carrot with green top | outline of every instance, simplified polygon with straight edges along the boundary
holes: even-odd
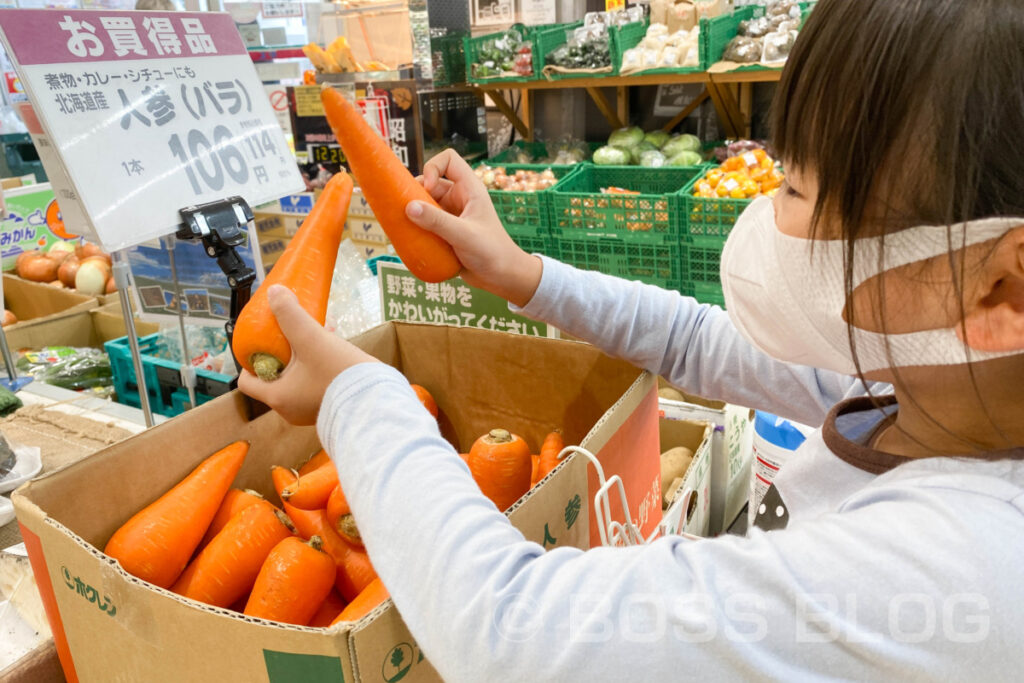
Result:
[[[341,147],[351,172],[355,176],[366,199],[403,263],[418,278],[427,282],[439,282],[450,279],[460,272],[461,265],[451,246],[440,237],[418,226],[407,218],[405,211],[409,202],[416,200],[438,207],[437,203],[402,163],[381,136],[368,125],[361,112],[336,89],[326,86],[320,94],[326,117]]]
[[[240,441],[227,446],[205,460],[178,484],[155,501],[134,515],[111,536],[104,549],[105,554],[118,560],[123,568],[132,575],[165,589],[174,584],[202,539],[243,463],[249,448],[248,442]]]
[[[174,593],[208,604],[220,607],[229,607],[251,590],[262,565],[273,548],[293,532],[289,520],[268,501],[260,501],[233,517],[188,566],[171,588]]]
[[[320,197],[277,263],[243,309],[235,325],[232,344],[233,353],[243,367],[264,381],[275,380],[291,359],[292,351],[271,310],[267,293],[272,285],[279,284],[291,290],[305,310],[322,325],[324,323],[338,249],[345,226],[354,183],[346,173],[340,172],[330,179]]]

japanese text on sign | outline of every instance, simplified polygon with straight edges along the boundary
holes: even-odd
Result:
[[[44,130],[60,158],[84,214],[104,246],[111,250],[130,246],[173,231],[180,221],[179,209],[239,194],[253,206],[301,190],[303,185],[276,118],[231,18],[222,14],[56,10],[13,10],[0,14],[0,28],[23,77],[27,91]]]
[[[499,297],[483,290],[471,287],[458,278],[439,283],[425,283],[412,276],[403,265],[391,263],[378,263],[378,270],[382,300],[384,321],[392,320],[467,327],[535,336],[548,336],[547,325],[513,313],[509,309],[507,303]]]

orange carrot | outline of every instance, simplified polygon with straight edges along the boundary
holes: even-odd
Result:
[[[224,448],[205,460],[183,480],[155,501],[137,513],[115,532],[105,546],[104,552],[120,562],[126,572],[163,588],[171,586],[182,572],[206,531],[243,462],[250,446],[247,442],[239,441]]]
[[[538,475],[540,456],[538,455],[531,455],[532,464],[531,469],[531,489],[539,480]]]
[[[330,461],[330,457],[325,450],[322,449],[312,456],[297,470],[299,475],[301,476],[319,467],[325,463]]]
[[[267,292],[271,285],[282,284],[294,292],[303,308],[320,324],[324,323],[337,253],[346,220],[353,187],[352,178],[343,172],[331,177],[320,197],[273,269],[239,315],[234,331],[233,351],[240,364],[263,380],[271,381],[277,377],[291,359],[291,349],[270,309]]]
[[[281,492],[281,497],[292,505],[302,509],[312,510],[324,508],[332,491],[338,484],[337,469],[331,460],[319,467],[301,476],[293,483],[285,487]]]
[[[230,489],[225,496],[205,535],[197,549],[201,551],[227,523],[232,517],[247,507],[265,499],[257,491],[237,489]]]
[[[408,219],[405,213],[409,201],[418,200],[437,207],[437,203],[405,167],[378,133],[369,126],[358,109],[351,104],[339,90],[325,86],[321,95],[326,117],[341,147],[351,172],[355,176],[366,199],[403,263],[419,278],[427,282],[439,282],[450,279],[459,273],[461,266],[451,246],[438,236],[421,228]]]
[[[298,479],[297,474],[294,470],[278,466],[272,466],[271,471],[271,477],[273,485],[282,503],[286,501],[285,490],[294,486]]]
[[[483,492],[497,507],[501,511],[505,511],[530,489],[531,466],[532,462],[530,449],[522,438],[503,429],[495,429],[476,440],[470,451],[468,462],[473,477]]]
[[[411,384],[412,387],[418,398],[431,415],[436,419],[438,417],[439,411],[436,401],[430,393],[423,387],[417,384]]]
[[[355,548],[346,542],[330,527],[324,510],[308,511],[300,509],[285,503],[283,508],[293,522],[299,535],[308,540],[315,535],[321,537],[323,544],[322,549],[334,559],[337,566],[335,585],[339,593],[347,600],[352,600],[377,577],[368,556],[365,551]]]
[[[281,541],[273,548],[260,569],[244,611],[246,615],[274,621],[305,626],[312,618],[320,605],[332,590],[336,573],[336,566],[332,558],[321,550],[321,539],[315,536],[306,543],[297,537],[291,536]]]
[[[219,607],[228,607],[250,590],[266,558],[274,546],[292,533],[283,514],[267,501],[260,501],[233,517],[188,566],[170,590],[185,597]]]
[[[332,589],[317,610],[313,617],[309,620],[308,625],[312,627],[321,627],[325,628],[330,626],[347,604],[345,600],[338,594],[336,590]]]
[[[363,544],[353,515],[339,483],[332,492],[328,500],[326,510],[328,523],[344,540],[357,547],[362,548]]]
[[[336,618],[332,623],[348,622],[357,621],[368,614],[391,596],[379,578],[371,583],[353,600],[349,604]]]
[[[541,448],[540,459],[537,474],[536,481],[539,481],[545,477],[559,464],[558,454],[566,447],[560,430],[554,430],[546,436]]]

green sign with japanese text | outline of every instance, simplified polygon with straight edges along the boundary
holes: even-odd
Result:
[[[384,320],[447,325],[482,329],[543,337],[555,336],[548,325],[512,312],[504,299],[483,290],[469,286],[460,277],[439,283],[426,283],[416,278],[402,264],[381,262],[377,265]]]

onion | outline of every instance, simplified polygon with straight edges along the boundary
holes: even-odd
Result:
[[[16,271],[20,271],[21,264],[28,259],[37,257],[40,253],[37,249],[32,251],[24,251],[18,255],[16,262]]]
[[[50,246],[46,253],[47,257],[55,260],[59,263],[61,263],[69,256],[75,252],[75,246],[69,242],[59,241]]]
[[[87,242],[83,242],[75,248],[75,254],[80,260],[84,260],[86,257],[97,255],[102,253],[102,250],[97,245]]]
[[[78,258],[72,254],[61,264],[58,273],[58,277],[63,284],[69,288],[74,288],[75,284],[75,277],[80,266],[80,262]]]
[[[80,293],[95,296],[105,293],[107,280],[111,277],[111,270],[104,260],[93,256],[82,261],[75,276],[75,287]]]
[[[33,256],[23,259],[18,269],[18,275],[24,279],[39,282],[50,282],[57,278],[57,274],[60,264],[54,260],[48,258],[40,252],[32,252]]]
[[[18,320],[14,313],[8,309],[4,309],[3,317],[2,322],[2,326],[4,327],[18,322]]]
[[[115,293],[117,290],[116,283],[112,275],[107,281],[105,291],[106,295],[107,294]]]

